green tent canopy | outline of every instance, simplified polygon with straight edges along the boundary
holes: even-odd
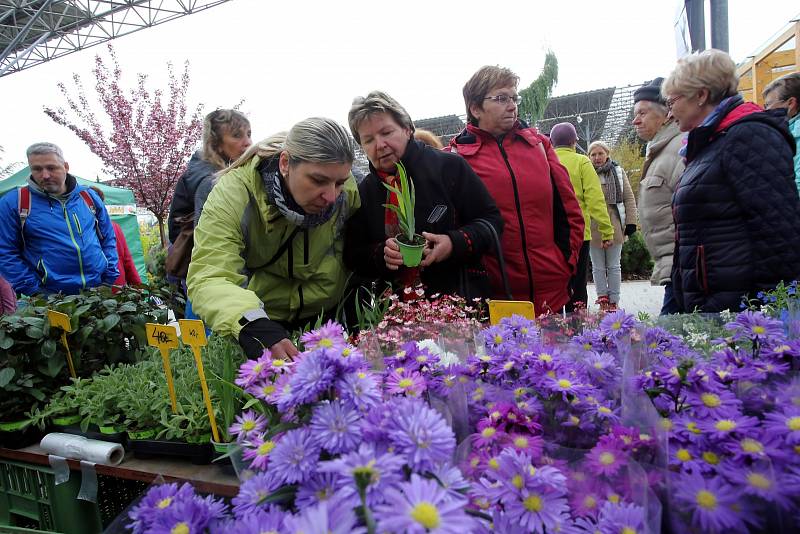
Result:
[[[77,181],[82,185],[96,187],[103,191],[105,198],[105,203],[112,220],[118,224],[122,229],[136,267],[143,281],[148,280],[140,234],[139,226],[136,215],[136,205],[133,192],[127,189],[111,186],[101,182],[90,181],[76,176]],[[0,197],[10,191],[14,191],[19,187],[26,185],[30,172],[29,167],[25,167],[7,178],[0,181]]]

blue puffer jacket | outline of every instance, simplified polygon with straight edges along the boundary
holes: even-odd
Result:
[[[113,283],[119,275],[115,234],[107,211],[95,192],[89,191],[97,210],[96,218],[80,194],[85,187],[77,184],[73,176],[67,175],[67,193],[61,197],[54,197],[41,190],[30,179],[31,209],[24,227],[24,244],[20,229],[18,192],[9,192],[0,199],[0,274],[20,293],[28,295],[42,292],[51,293],[60,292],[72,294],[86,288]],[[94,221],[103,237],[101,243]]]
[[[800,202],[794,180],[793,162],[794,142],[780,113],[765,112],[736,96],[723,102],[715,113],[716,118],[692,130],[688,136],[686,169],[673,198],[673,211],[676,227],[676,245],[672,271],[673,291],[682,311],[716,312],[727,309],[738,310],[743,295],[753,296],[757,291],[774,288],[780,280],[788,282],[800,275]]]

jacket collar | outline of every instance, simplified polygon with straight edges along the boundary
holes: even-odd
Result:
[[[664,124],[651,141],[647,145],[647,158],[653,158],[662,150],[677,136],[682,135],[677,124],[674,120],[670,120],[668,123]]]
[[[28,178],[28,185],[30,189],[39,195],[60,200],[65,200],[69,198],[76,189],[77,185],[77,179],[71,174],[67,173],[66,180],[65,179],[66,190],[63,195],[52,195],[40,187],[30,175]]]
[[[538,132],[535,127],[529,127],[525,122],[518,120],[510,132],[498,139],[488,132],[469,123],[466,127],[460,134],[451,140],[450,145],[451,151],[467,156],[472,155],[478,152],[483,143],[488,143],[492,144],[509,139],[514,140],[519,139],[531,146],[535,146],[541,143]]]

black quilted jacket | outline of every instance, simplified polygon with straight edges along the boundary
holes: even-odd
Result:
[[[731,100],[713,124],[693,129],[688,136],[687,166],[673,199],[673,213],[676,225],[676,243],[672,274],[674,294],[682,311],[716,312],[727,309],[738,311],[743,295],[753,296],[759,290],[772,289],[780,280],[789,281],[800,275],[800,201],[793,177],[794,141],[787,129],[785,117],[778,113],[755,111],[753,104],[744,104],[740,96]]]

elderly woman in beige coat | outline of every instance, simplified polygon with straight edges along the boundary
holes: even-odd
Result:
[[[602,141],[595,141],[589,145],[588,153],[599,178],[614,234],[611,246],[605,247],[601,234],[595,221],[591,222],[591,239],[589,252],[592,264],[592,271],[598,297],[597,303],[603,311],[612,311],[617,309],[620,298],[621,274],[621,252],[624,241],[637,230],[638,214],[634,195],[628,178],[623,168],[610,158],[610,147]]]
[[[648,143],[640,182],[638,207],[641,227],[646,246],[655,263],[650,284],[665,286],[664,299],[660,315],[676,313],[680,310],[673,296],[671,281],[672,262],[674,250],[675,227],[672,214],[672,198],[685,167],[683,160],[679,153],[684,137],[671,117],[660,92],[663,78],[658,78],[634,91],[634,116],[633,125],[638,136]]]

